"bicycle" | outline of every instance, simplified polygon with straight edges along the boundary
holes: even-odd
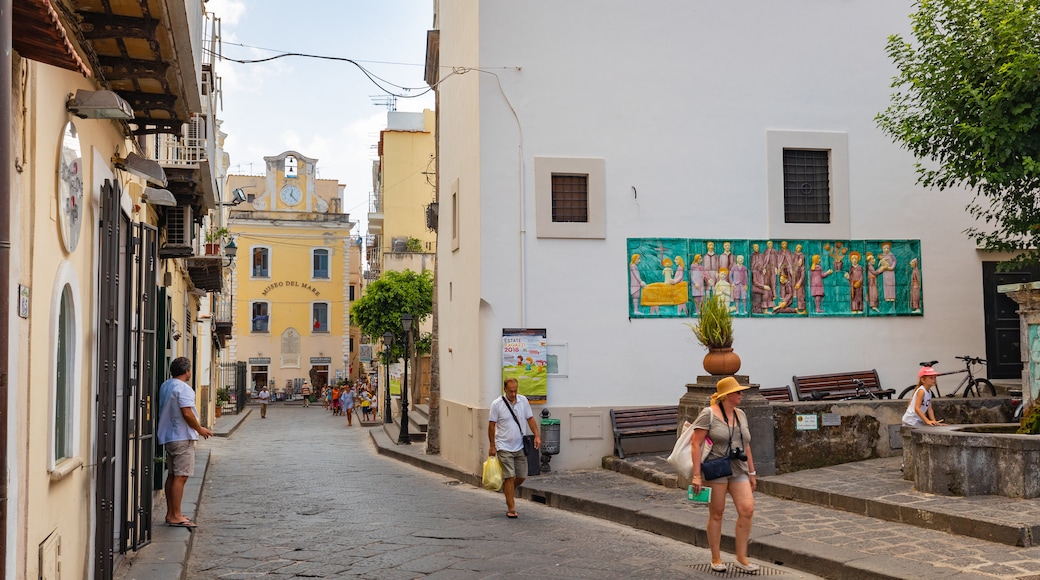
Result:
[[[867,388],[862,380],[856,379],[851,379],[855,386],[855,394],[840,399],[838,400],[843,401],[869,399],[879,399],[871,390]]]
[[[986,364],[986,360],[966,355],[954,357],[965,362],[966,369],[941,373],[936,376],[944,376],[963,373],[967,373],[967,375],[952,392],[946,395],[942,395],[936,383],[932,396],[941,397],[954,397],[964,388],[962,397],[975,396],[996,396],[996,390],[994,386],[988,379],[975,376],[973,366]],[[899,395],[899,399],[903,399],[909,394],[916,390],[917,384],[905,388]],[[939,361],[926,361],[918,363],[923,367],[936,365]]]

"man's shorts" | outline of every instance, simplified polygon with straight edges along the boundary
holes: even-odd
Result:
[[[190,477],[194,475],[195,453],[196,440],[183,440],[165,443],[165,448],[167,456],[167,464],[171,474],[175,476],[185,476]]]
[[[523,449],[514,452],[508,451],[496,450],[496,455],[502,465],[503,475],[503,479],[508,479],[516,477],[526,478],[528,470],[528,461]]]

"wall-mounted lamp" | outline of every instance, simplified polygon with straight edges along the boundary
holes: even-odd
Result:
[[[168,182],[164,171],[160,164],[156,161],[147,159],[131,151],[126,158],[113,157],[112,162],[118,168],[150,182],[158,184],[162,187],[166,187]]]
[[[146,186],[141,197],[142,201],[154,206],[165,206],[172,207],[178,204],[173,194],[169,190],[149,187]]]
[[[103,90],[94,91],[79,89],[74,96],[70,95],[66,104],[67,110],[80,118],[89,119],[115,119],[120,120],[133,119],[135,115],[130,104],[113,91]]]
[[[224,246],[224,251],[225,255],[228,259],[226,266],[229,267],[231,266],[237,253],[238,248],[234,241],[234,239],[230,239]]]

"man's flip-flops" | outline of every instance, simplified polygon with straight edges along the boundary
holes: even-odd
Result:
[[[194,529],[198,527],[196,523],[190,520],[186,520],[181,522],[167,522],[167,525],[173,527],[179,527],[191,529]]]
[[[511,512],[507,512],[507,518],[514,519],[516,519],[518,516],[517,512],[513,511],[509,511]]]

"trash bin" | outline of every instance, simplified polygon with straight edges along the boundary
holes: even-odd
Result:
[[[541,421],[541,452],[552,455],[560,453],[560,433],[561,423],[559,419],[543,418]]]

